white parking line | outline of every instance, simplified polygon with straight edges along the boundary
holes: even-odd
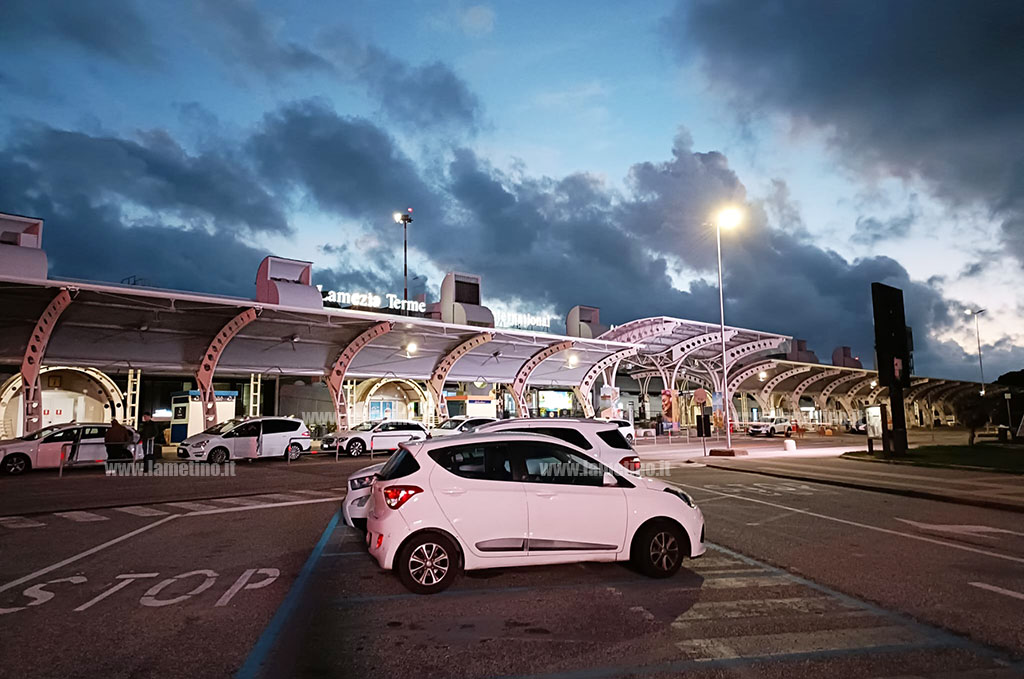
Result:
[[[173,514],[101,544],[75,555],[0,586],[0,592],[6,591],[86,557],[154,528],[179,517],[181,515]]]
[[[205,504],[198,502],[176,502],[174,503],[162,503],[166,506],[184,510],[192,513],[202,511],[212,510],[216,508],[214,505]]]
[[[218,498],[213,501],[219,502],[219,503],[246,507],[257,506],[266,504],[265,502],[249,497],[227,497],[225,498]]]
[[[1024,558],[1014,556],[966,546],[945,540],[907,533],[822,514],[754,498],[708,490],[701,487],[680,483],[681,486],[695,489],[699,489],[740,500],[769,506],[813,517],[887,534],[920,541],[1000,559],[1024,564]]]
[[[9,516],[7,517],[0,517],[0,526],[14,529],[40,527],[45,526],[45,524],[28,518],[17,516]]]
[[[135,516],[146,517],[165,516],[169,513],[152,507],[144,506],[128,506],[126,507],[120,507],[112,508],[113,511],[124,513]]]
[[[331,495],[333,493],[331,491],[321,490],[296,490],[295,493],[320,497],[327,495]]]
[[[1010,590],[980,582],[970,582],[968,584],[974,587],[993,592],[1017,599],[1024,600],[1024,593],[1022,593]]]
[[[76,522],[92,522],[105,521],[109,520],[108,517],[84,511],[69,511],[67,512],[55,512],[54,515]]]
[[[302,497],[295,495],[280,493],[273,493],[269,494],[263,494],[258,497],[264,498],[273,502],[290,502],[304,499]]]
[[[921,636],[906,627],[892,626],[815,631],[701,639],[691,639],[675,643],[678,649],[694,655],[701,660],[717,660],[755,656],[782,655],[826,651],[860,649],[882,646],[907,645],[922,642]]]
[[[202,516],[216,514],[284,507],[323,503],[326,502],[336,502],[344,499],[344,495],[324,498],[303,500],[291,502],[284,502],[269,504],[263,504],[251,506],[245,506],[220,508],[191,512],[183,516]]]

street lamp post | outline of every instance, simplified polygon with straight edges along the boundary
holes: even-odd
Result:
[[[982,357],[982,351],[980,339],[980,331],[979,316],[986,311],[983,309],[973,310],[969,309],[964,312],[968,315],[973,315],[976,323],[976,333],[978,353],[979,368],[981,383],[981,388],[980,392],[983,397],[985,393],[985,384]]]
[[[726,447],[731,449],[730,400],[728,386],[728,369],[726,353],[726,348],[724,314],[724,299],[721,242],[721,232],[723,228],[729,229],[738,225],[742,219],[742,214],[738,208],[726,208],[717,215],[716,222],[716,231],[718,266],[718,276],[720,303],[720,318],[722,374],[722,398],[724,422],[726,437]]]
[[[398,212],[393,213],[394,222],[403,224],[403,261],[404,279],[403,302],[403,315],[407,315],[408,287],[407,245],[407,233],[408,225],[413,221],[412,214],[412,208],[408,208],[406,213]]]

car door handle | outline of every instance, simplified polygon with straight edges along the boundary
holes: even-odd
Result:
[[[447,495],[461,495],[465,494],[465,490],[461,488],[450,488],[446,489],[442,489],[441,492]]]
[[[558,494],[553,491],[536,491],[535,494],[538,497],[547,498],[554,497]]]

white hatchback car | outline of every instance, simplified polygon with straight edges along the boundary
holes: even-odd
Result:
[[[280,457],[294,460],[311,449],[310,431],[303,421],[297,418],[277,417],[257,417],[246,419],[234,419],[218,424],[204,432],[184,439],[177,448],[177,458],[221,464],[231,459],[246,459]]]
[[[382,568],[396,571],[403,584],[414,593],[431,594],[447,588],[460,570],[597,561],[633,561],[640,570],[653,577],[668,577],[677,572],[684,558],[704,554],[704,517],[691,498],[679,488],[660,481],[621,474],[588,456],[585,452],[554,437],[517,432],[468,435],[404,444],[380,471],[372,486],[366,539],[370,553]]]
[[[763,435],[767,437],[771,437],[778,433],[788,435],[792,433],[792,426],[789,417],[768,417],[750,424],[747,429],[748,435],[752,436]]]
[[[392,451],[398,448],[400,443],[413,440],[421,440],[427,438],[427,431],[422,423],[410,420],[385,420],[377,422],[366,421],[349,429],[329,434],[322,438],[320,448],[321,452],[344,452],[353,457],[357,457],[367,452],[371,454],[382,451]]]
[[[104,438],[110,425],[106,423],[71,423],[51,425],[16,439],[0,441],[0,473],[7,475],[19,475],[32,469],[55,468],[61,466],[61,453],[65,453],[64,465],[68,467],[101,464],[107,461],[107,456]],[[139,436],[133,429],[126,427],[132,435],[132,443],[127,446],[134,460],[142,459],[144,450],[138,444]]]
[[[429,429],[429,435],[433,437],[454,435],[464,433],[485,424],[497,421],[497,418],[491,417],[456,416],[443,421],[436,427]]]

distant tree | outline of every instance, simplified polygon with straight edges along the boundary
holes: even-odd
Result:
[[[1024,388],[1024,369],[1021,370],[1008,372],[1002,375],[997,379],[997,383],[1009,387],[1020,387]]]

